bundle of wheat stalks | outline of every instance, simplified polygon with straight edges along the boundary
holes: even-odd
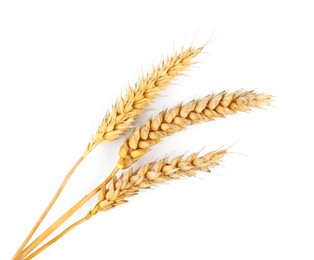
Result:
[[[260,108],[271,103],[271,96],[250,91],[239,90],[231,93],[225,91],[217,94],[211,94],[199,99],[194,99],[187,103],[181,103],[171,108],[165,109],[154,117],[148,119],[143,125],[134,127],[134,120],[145,112],[145,108],[169,85],[173,79],[194,63],[193,59],[202,52],[204,46],[199,48],[190,47],[174,53],[163,61],[148,74],[141,77],[133,88],[129,87],[125,97],[118,98],[111,111],[106,114],[96,133],[88,145],[83,154],[67,175],[49,204],[14,256],[13,260],[31,259],[59,239],[73,228],[89,219],[100,211],[105,211],[126,202],[126,198],[135,194],[142,189],[149,188],[155,184],[177,179],[183,176],[194,176],[198,170],[208,172],[212,168],[218,165],[223,157],[227,154],[227,150],[222,149],[213,151],[205,154],[193,153],[186,157],[182,155],[172,159],[166,157],[154,162],[151,162],[133,170],[132,165],[164,138],[184,129],[188,126],[233,114],[239,111],[249,111],[253,108]],[[73,173],[78,166],[84,159],[97,145],[121,138],[126,131],[135,128],[121,146],[118,159],[116,165],[106,179],[65,213],[33,241],[28,244],[33,235],[55,202]],[[75,222],[44,245],[39,247],[41,243],[68,219],[75,212],[97,193],[99,197],[98,203],[79,221]],[[124,171],[119,175],[117,174],[120,170]]]

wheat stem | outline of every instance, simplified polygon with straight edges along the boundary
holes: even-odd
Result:
[[[13,258],[14,259],[15,259],[17,255],[21,252],[32,237],[52,207],[58,198],[65,186],[68,181],[76,169],[84,159],[85,158],[87,154],[85,153],[84,155],[79,158],[79,159],[68,173],[63,181],[52,199],[49,204],[40,217],[37,221],[36,223],[21,245],[18,250],[15,254]]]
[[[27,247],[18,255],[16,259],[23,259],[30,253],[41,243],[52,233],[59,227],[69,218],[79,209],[89,200],[98,193],[101,188],[102,187],[107,184],[118,171],[119,169],[115,167],[105,181],[103,182],[94,189],[88,194],[86,195],[79,201],[70,209],[65,213],[56,221],[49,227],[40,235]]]
[[[25,260],[30,260],[32,259],[44,250],[53,244],[57,241],[67,233],[77,226],[83,223],[87,220],[89,220],[85,217],[77,221],[71,225],[63,231],[58,235],[52,239],[44,245],[25,258]]]

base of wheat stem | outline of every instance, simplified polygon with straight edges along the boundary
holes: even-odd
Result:
[[[79,225],[90,219],[92,216],[98,213],[100,209],[99,205],[96,205],[93,209],[92,211],[91,211],[84,217],[75,222],[66,228],[59,234],[52,239],[50,240],[38,249],[25,258],[24,260],[28,260],[32,259],[43,251],[50,246],[56,242],[60,239],[70,231]]]
[[[41,247],[25,258],[25,260],[30,260],[32,259],[43,251],[50,246],[56,242],[61,238],[67,233],[79,225],[83,223],[89,219],[86,217],[84,217],[79,220],[75,222],[63,231],[58,235],[49,241]]]
[[[74,172],[87,155],[88,153],[89,152],[85,152],[78,160],[71,169],[66,176],[59,187],[57,191],[48,205],[38,220],[19,248],[15,254],[13,258],[14,259],[19,259],[17,258],[16,258],[24,248],[30,240],[44,219],[58,198],[69,180]]]
[[[20,260],[24,259],[29,254],[40,244],[50,235],[58,228],[68,219],[78,210],[88,201],[98,193],[103,186],[110,182],[113,177],[118,171],[119,169],[115,167],[105,181],[104,181],[94,189],[88,194],[86,195],[79,201],[70,209],[65,213],[49,227],[40,235],[28,246],[18,255],[14,258]]]

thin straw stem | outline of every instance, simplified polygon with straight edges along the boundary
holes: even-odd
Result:
[[[85,158],[87,154],[86,153],[82,156],[81,156],[72,168],[68,173],[62,182],[60,186],[52,199],[49,204],[40,217],[37,221],[36,223],[21,245],[18,250],[15,254],[13,258],[14,260],[18,255],[24,248],[30,240],[50,210],[58,198],[65,186],[76,169],[84,159]]]
[[[103,182],[94,189],[88,194],[86,195],[79,201],[69,210],[65,213],[56,221],[40,235],[27,247],[18,255],[17,254],[16,260],[21,260],[23,259],[30,253],[52,233],[59,227],[89,200],[90,199],[99,192],[100,189],[109,182],[118,171],[119,170],[116,166],[104,182]]]
[[[49,241],[44,245],[31,254],[27,257],[26,256],[25,260],[30,260],[32,259],[48,247],[53,244],[57,241],[67,233],[74,228],[79,225],[85,222],[87,219],[88,218],[84,217],[74,223],[67,228],[58,235]]]

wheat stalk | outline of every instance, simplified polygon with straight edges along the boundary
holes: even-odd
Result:
[[[186,126],[196,124],[205,121],[215,120],[215,118],[224,117],[230,114],[234,114],[238,111],[248,111],[252,108],[260,108],[265,105],[269,104],[271,100],[271,96],[263,94],[259,94],[252,91],[246,91],[240,90],[232,93],[229,93],[225,91],[215,95],[209,95],[204,98],[190,101],[182,106],[182,103],[170,109],[167,109],[159,113],[156,117],[148,119],[142,126],[135,129],[122,145],[119,152],[120,159],[117,164],[118,169],[123,169],[127,168],[150,150],[155,144],[159,143],[161,139],[174,133],[183,130]]]
[[[128,88],[125,98],[120,97],[112,108],[111,114],[108,112],[103,119],[95,135],[89,144],[87,149],[90,150],[94,149],[96,145],[100,143],[117,139],[123,135],[127,131],[131,129],[134,121],[139,115],[143,113],[143,109],[152,102],[153,99],[159,95],[160,91],[164,90],[173,79],[193,64],[192,59],[194,58],[202,51],[203,47],[197,48],[190,47],[185,50],[183,48],[180,53],[174,52],[172,56],[163,61],[156,67],[154,67],[151,73],[141,77],[135,87],[136,88]]]
[[[107,112],[95,135],[90,142],[83,154],[65,177],[57,191],[45,210],[37,221],[32,229],[15,254],[14,259],[18,260],[20,253],[29,241],[52,207],[64,188],[70,178],[74,172],[87,155],[100,143],[117,139],[123,135],[123,133],[131,129],[133,125],[134,120],[142,113],[144,108],[151,103],[153,99],[159,95],[160,91],[164,90],[167,86],[175,77],[180,75],[186,69],[193,64],[192,59],[196,57],[202,50],[204,46],[197,48],[190,47],[183,49],[179,53],[175,52],[160,63],[157,67],[153,69],[151,73],[141,77],[138,81],[134,88],[129,87],[125,97],[118,98],[111,112]]]
[[[150,188],[157,183],[162,183],[168,180],[174,180],[186,176],[190,177],[195,175],[197,170],[198,171],[210,172],[210,169],[218,165],[223,157],[227,154],[227,150],[216,150],[199,157],[199,153],[193,153],[183,160],[184,155],[181,155],[171,160],[167,157],[155,162],[148,163],[134,171],[130,169],[121,174],[119,178],[113,178],[110,183],[109,186],[103,185],[99,193],[99,201],[91,211],[83,218],[75,222],[55,237],[41,247],[24,259],[26,260],[31,260],[41,252],[54,243],[74,228],[88,220],[100,211],[106,211],[114,207],[127,202],[126,198],[135,195],[140,190]]]

